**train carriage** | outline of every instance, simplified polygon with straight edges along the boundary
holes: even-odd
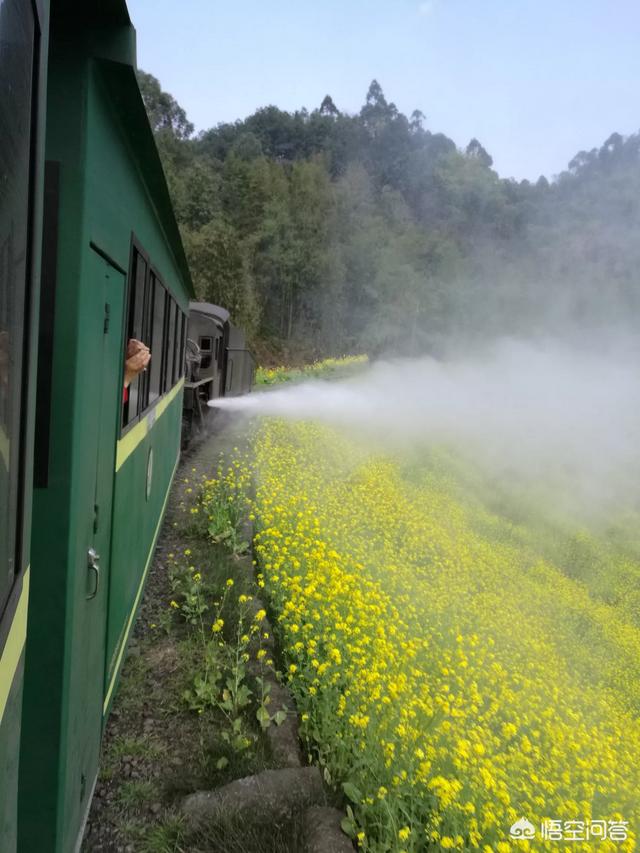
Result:
[[[241,395],[250,391],[255,377],[255,360],[247,345],[243,330],[232,324],[228,311],[220,306],[203,302],[190,302],[187,332],[187,366],[184,399],[184,416],[183,437],[190,438],[195,430],[202,430],[208,413],[207,401],[221,397]]]
[[[0,90],[2,192],[0,227],[0,325],[2,498],[2,578],[0,582],[0,849],[4,851],[71,851],[78,846],[97,773],[100,739],[147,572],[179,453],[187,313],[193,292],[162,169],[135,77],[135,34],[123,0],[53,0],[48,8],[16,0],[5,0],[0,6],[0,68],[14,79]],[[125,349],[129,338],[143,339],[152,353],[149,369],[123,390]],[[37,402],[34,407],[36,337],[38,351]],[[42,150],[45,111],[46,141]]]
[[[184,413],[183,438],[190,438],[196,430],[202,429],[207,415],[207,401],[224,395],[228,340],[229,336],[230,316],[227,310],[219,306],[208,303],[191,302],[190,307],[187,337],[187,371],[184,396]]]
[[[191,302],[193,290],[159,157],[135,76],[135,35],[124,0],[1,0],[0,11],[0,853],[66,853],[79,848],[97,774],[101,737],[142,593],[179,455],[183,412],[192,417],[196,402],[249,390],[253,377],[253,358],[225,309]],[[129,340],[142,340],[152,352],[148,368],[124,388],[124,364]],[[194,377],[194,361],[184,357],[196,351],[204,382]]]
[[[17,801],[22,699],[30,574],[30,519],[37,338],[36,334],[40,253],[44,131],[44,97],[48,26],[48,4],[40,0],[31,4],[22,0],[4,0],[0,5],[0,851],[11,853],[17,844]]]

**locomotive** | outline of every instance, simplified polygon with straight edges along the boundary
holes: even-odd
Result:
[[[67,853],[78,850],[97,774],[101,738],[151,561],[180,451],[182,421],[202,420],[203,397],[246,391],[252,378],[252,357],[224,309],[194,304],[193,287],[160,160],[136,79],[135,32],[124,0],[4,0],[0,5],[0,426],[0,850],[4,853]],[[124,359],[130,339],[142,340],[151,350],[151,363],[124,391]]]
[[[194,434],[204,430],[206,419],[211,411],[206,404],[210,400],[226,396],[237,396],[248,392],[252,387],[255,376],[255,359],[247,347],[244,331],[231,323],[229,312],[224,308],[208,303],[190,302],[188,333],[186,353],[186,375],[183,405],[183,444],[187,444]]]

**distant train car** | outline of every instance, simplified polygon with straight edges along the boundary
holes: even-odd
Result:
[[[231,323],[229,313],[226,309],[209,303],[191,302],[189,308],[186,357],[187,363],[184,398],[183,427],[184,438],[188,439],[197,430],[202,429],[209,412],[207,401],[226,396],[237,396],[250,391],[255,377],[255,359],[247,347],[244,332]]]
[[[179,455],[187,321],[193,289],[156,146],[135,76],[135,35],[124,0],[40,0],[0,2],[0,419],[0,852],[65,853],[78,849],[98,770],[101,734],[114,694]],[[124,390],[124,356],[130,338],[142,339],[152,351],[149,367]]]

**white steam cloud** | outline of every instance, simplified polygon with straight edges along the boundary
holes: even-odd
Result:
[[[381,362],[354,378],[340,382],[314,381],[238,398],[210,401],[210,405],[231,411],[320,421],[344,428],[361,437],[379,441],[390,447],[431,444],[445,445],[482,466],[490,474],[506,482],[535,484],[538,494],[576,512],[625,508],[640,509],[640,373],[636,348],[628,343],[599,348],[598,352],[573,349],[558,342],[527,343],[503,339],[480,355],[443,361],[427,358]]]

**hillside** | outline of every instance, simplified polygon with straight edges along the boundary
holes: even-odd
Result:
[[[640,132],[625,139],[614,132],[599,149],[579,152],[560,176],[535,182],[502,179],[492,168],[492,157],[475,138],[462,150],[444,134],[432,132],[423,113],[401,114],[374,80],[358,115],[341,113],[328,94],[317,109],[289,113],[270,105],[245,118],[195,135],[184,111],[153,76],[140,71],[141,88],[166,171],[198,296],[227,306],[248,331],[262,358],[296,359],[353,352],[438,353],[454,338],[468,341],[496,334],[593,334],[608,327],[623,333],[640,306],[640,245],[635,237],[640,223]]]

